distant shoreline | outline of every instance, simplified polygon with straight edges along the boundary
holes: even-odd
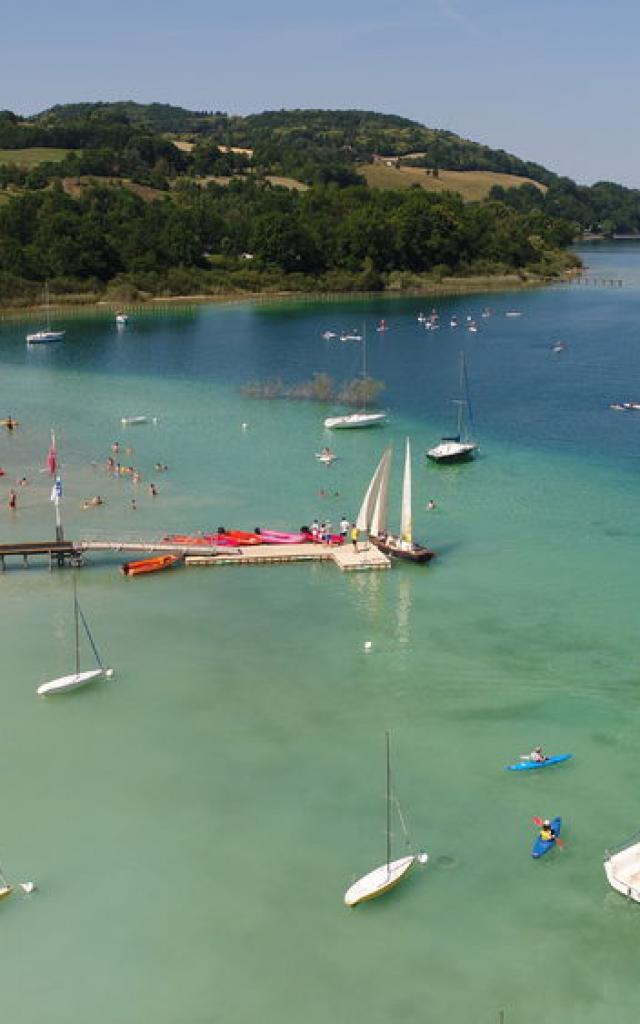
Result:
[[[102,298],[94,294],[86,296],[74,294],[64,297],[53,295],[50,309],[54,316],[69,312],[142,312],[164,305],[221,304],[292,301],[340,301],[379,298],[385,301],[389,299],[451,296],[492,292],[529,290],[572,279],[578,275],[572,271],[553,278],[522,278],[515,274],[461,278],[448,278],[416,288],[370,291],[352,291],[336,292],[287,290],[163,296],[148,296],[126,301]],[[7,320],[35,316],[43,311],[43,305],[20,304],[18,299],[10,303],[0,303],[0,319]]]

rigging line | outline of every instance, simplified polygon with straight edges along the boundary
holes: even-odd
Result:
[[[464,390],[464,395],[466,399],[467,413],[468,417],[469,427],[471,434],[475,433],[475,429],[469,390],[468,378],[466,360],[463,356],[463,368]]]
[[[104,666],[102,662],[98,651],[81,608],[78,603],[78,612],[90,644],[99,667],[104,671]]]
[[[392,791],[392,799],[398,815],[406,844],[410,847],[412,846],[410,835],[402,809],[398,798],[395,792]]]

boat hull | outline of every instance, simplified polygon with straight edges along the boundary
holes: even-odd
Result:
[[[46,344],[63,341],[65,336],[66,331],[40,331],[26,336],[26,340],[27,344]]]
[[[355,413],[350,415],[331,417],[324,420],[324,427],[331,429],[358,429],[375,426],[379,426],[384,424],[387,417],[386,413]]]
[[[0,900],[4,899],[11,895],[14,891],[14,887],[10,885],[7,885],[0,887]]]
[[[361,903],[378,897],[394,888],[408,873],[414,864],[416,859],[415,855],[410,855],[380,866],[356,881],[346,892],[344,898],[345,906],[354,907]]]
[[[174,555],[165,555],[142,560],[129,562],[122,565],[120,570],[123,575],[130,576],[160,571],[169,568],[180,560],[180,556]]]
[[[548,841],[541,840],[540,836],[537,836],[532,846],[531,856],[535,859],[539,859],[550,851],[556,844],[555,838]],[[556,834],[556,836],[560,834],[562,824],[562,820],[559,816],[551,820],[551,827]]]
[[[105,670],[100,669],[97,669],[76,673],[58,678],[42,684],[37,689],[37,694],[46,696],[52,694],[66,692],[72,690],[77,689],[106,676]]]
[[[604,867],[608,882],[613,889],[640,904],[640,843],[636,843],[618,850],[605,860]]]
[[[518,771],[533,770],[547,767],[564,762],[574,756],[569,753],[567,754],[555,755],[548,757],[543,761],[539,762],[526,760],[520,763],[506,766],[507,770],[514,771]]]
[[[400,560],[422,564],[427,563],[436,556],[436,552],[417,544],[413,544],[410,548],[406,549],[398,548],[385,542],[380,538],[371,535],[370,540],[379,550],[392,557]]]
[[[442,443],[427,451],[427,458],[439,464],[450,464],[470,461],[474,458],[478,445],[472,443],[452,442],[442,442]]]

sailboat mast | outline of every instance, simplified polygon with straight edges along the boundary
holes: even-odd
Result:
[[[391,789],[390,766],[390,743],[389,732],[385,732],[386,740],[386,778],[387,800],[386,846],[386,856],[387,872],[389,872],[389,867],[391,860]]]
[[[362,337],[362,371],[363,393],[363,399],[362,406],[363,412],[366,412],[367,407],[366,384],[367,377],[366,358],[366,322],[363,322]]]
[[[75,630],[75,674],[78,675],[80,671],[80,647],[79,624],[79,613],[77,597],[77,582],[74,574],[74,608]]]
[[[45,282],[45,289],[44,296],[45,300],[46,316],[46,330],[50,332],[50,308],[49,289],[48,282]]]

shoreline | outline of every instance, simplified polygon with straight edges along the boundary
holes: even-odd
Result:
[[[580,275],[574,272],[568,272],[557,277],[544,279],[538,278],[523,279],[516,275],[502,275],[491,277],[448,278],[417,288],[370,291],[339,291],[335,292],[286,290],[247,292],[228,292],[216,294],[193,294],[141,297],[135,300],[122,301],[102,298],[93,294],[84,298],[76,293],[66,297],[54,296],[50,304],[51,311],[59,313],[114,312],[143,312],[163,306],[279,302],[285,301],[328,302],[369,299],[373,297],[383,300],[417,297],[452,296],[490,292],[524,291],[570,281]],[[43,304],[20,304],[18,299],[15,303],[0,303],[0,321],[34,317],[45,309]]]

